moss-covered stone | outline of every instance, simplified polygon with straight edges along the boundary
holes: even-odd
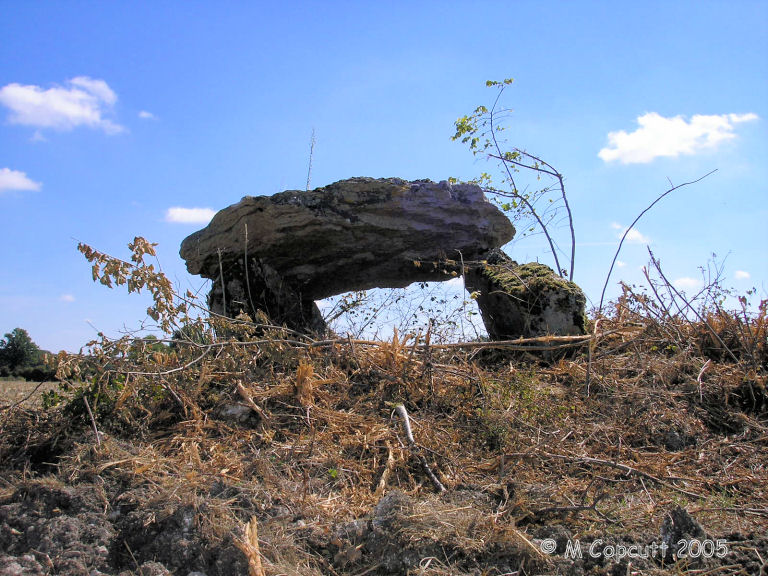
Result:
[[[494,250],[486,261],[471,269],[467,274],[467,289],[476,294],[477,301],[490,337],[496,340],[547,335],[580,335],[586,333],[586,318],[585,313],[586,299],[581,289],[574,283],[561,278],[548,266],[538,263],[519,264],[498,250]]]

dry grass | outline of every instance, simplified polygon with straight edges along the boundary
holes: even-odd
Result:
[[[541,363],[528,352],[433,348],[411,335],[379,343],[340,340],[316,346],[292,342],[281,333],[252,332],[202,357],[198,346],[130,358],[106,351],[84,363],[95,385],[78,393],[91,395],[102,440],[100,448],[76,395],[47,414],[23,407],[4,413],[1,474],[9,482],[51,471],[42,462],[56,461],[55,476],[72,485],[96,483],[104,487],[109,508],[134,501],[147,511],[146,526],[161,525],[182,506],[192,509],[202,548],[239,548],[244,568],[252,574],[503,574],[558,573],[563,558],[543,556],[539,541],[558,526],[574,538],[645,543],[657,540],[666,512],[677,506],[685,507],[713,538],[768,534],[768,399],[765,388],[764,335],[747,342],[725,318],[718,329],[741,355],[737,363],[713,351],[718,345],[700,325],[659,323],[640,312],[625,308],[602,320],[602,337],[594,343],[591,366],[584,347],[553,363]],[[416,444],[411,446],[393,409],[400,403],[407,407]],[[404,504],[393,513],[378,510],[392,494],[404,494]],[[437,495],[422,463],[426,462],[447,491]],[[636,574],[669,573],[656,565],[635,567]],[[719,574],[750,573],[724,567]],[[750,558],[766,557],[757,547]]]

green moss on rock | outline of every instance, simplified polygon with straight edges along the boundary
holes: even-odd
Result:
[[[485,262],[474,268],[467,276],[468,289],[479,292],[477,300],[490,336],[495,339],[538,336],[547,334],[562,335],[578,335],[586,333],[585,297],[579,286],[559,276],[548,266],[538,263],[518,264],[499,251],[494,251]]]

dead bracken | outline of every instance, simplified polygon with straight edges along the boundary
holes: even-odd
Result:
[[[766,302],[753,314],[710,310],[705,323],[665,314],[652,298],[629,289],[597,318],[589,318],[586,336],[529,338],[506,342],[434,343],[433,333],[397,334],[384,342],[332,337],[321,341],[254,318],[190,318],[191,302],[168,294],[156,271],[147,272],[140,256],[129,269],[96,257],[95,277],[129,275],[134,289],[150,290],[175,339],[101,338],[82,355],[61,355],[57,362],[62,389],[3,406],[0,416],[0,574],[305,575],[761,574],[768,559],[768,426]],[[701,543],[698,554],[617,555],[615,550],[651,550],[654,543],[677,540],[721,543],[722,557]],[[135,249],[151,255],[151,246],[135,242]],[[577,540],[583,555],[572,554]]]

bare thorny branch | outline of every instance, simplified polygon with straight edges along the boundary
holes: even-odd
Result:
[[[606,290],[612,273],[624,243],[629,233],[643,216],[665,197],[674,191],[689,185],[698,183],[718,170],[715,169],[697,179],[677,185],[671,185],[671,187],[661,194],[647,207],[639,214],[625,231],[620,241],[612,261],[602,289],[601,296],[596,315],[598,320],[595,324],[594,338],[588,352],[589,357],[587,367],[585,383],[587,395],[589,395],[592,367],[592,361],[599,337],[597,329],[599,324],[599,319],[602,312]],[[665,314],[669,314],[668,310],[665,310]],[[671,287],[669,283],[666,284]]]
[[[715,169],[697,179],[677,185],[671,187],[661,194],[647,207],[640,213],[626,230],[621,238],[604,283],[598,308],[598,315],[602,310],[605,294],[609,281],[624,242],[630,232],[641,218],[666,196],[679,189],[699,182],[718,171]]]
[[[738,363],[738,359],[731,349],[725,344],[719,335],[706,320],[676,288],[668,280],[661,269],[660,263],[648,246],[648,251],[653,265],[663,280],[665,284],[684,304],[687,309],[691,311],[713,336],[734,361]],[[682,317],[687,318],[684,313]]]

